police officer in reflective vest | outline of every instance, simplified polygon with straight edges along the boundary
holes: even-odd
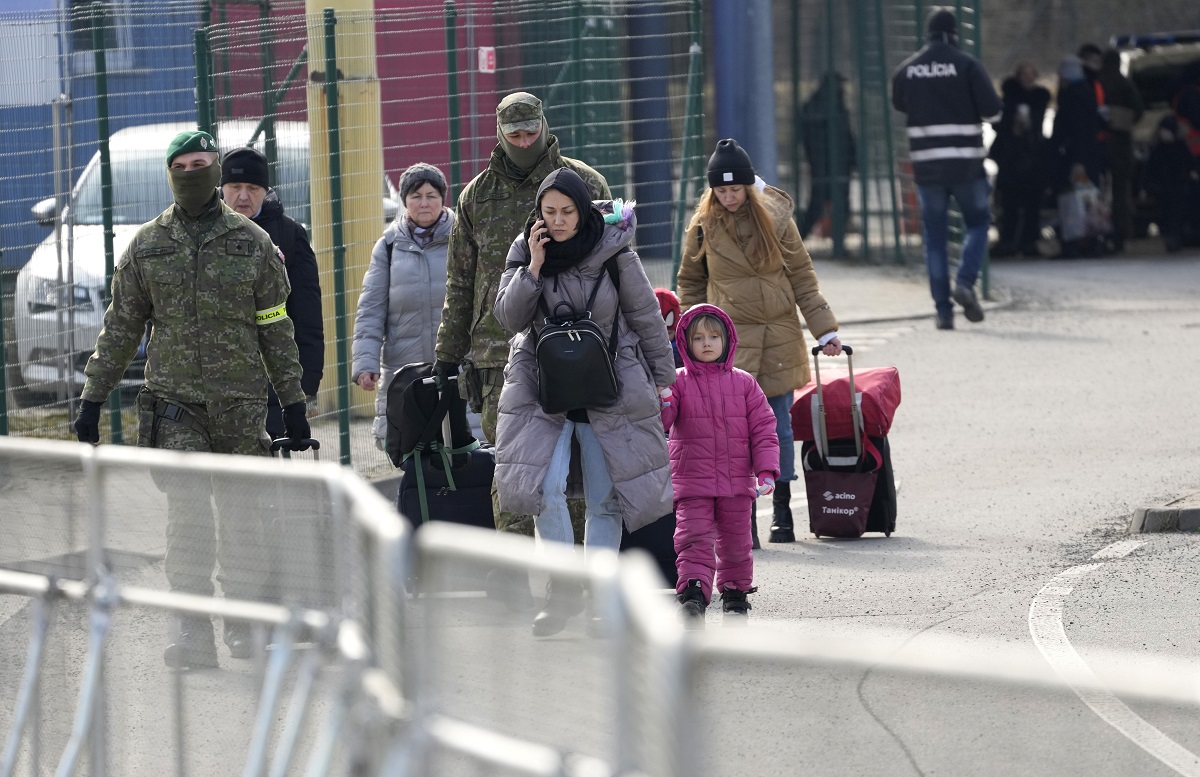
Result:
[[[86,379],[75,429],[80,442],[98,443],[100,408],[134,357],[149,322],[152,326],[143,387],[138,396],[138,446],[171,450],[266,456],[269,449],[264,427],[268,377],[280,397],[288,436],[296,442],[310,438],[293,327],[284,307],[290,289],[282,258],[267,234],[216,196],[221,173],[216,144],[208,133],[193,131],[179,133],[168,146],[166,171],[175,202],[159,216],[140,227],[117,262],[112,280],[112,297],[96,347],[85,368]],[[165,570],[171,589],[211,597],[213,565],[219,560],[221,589],[228,597],[259,598],[267,571],[263,551],[266,538],[258,496],[262,484],[225,478],[213,483],[201,472],[157,471],[154,479],[167,496],[167,542]],[[217,666],[212,623],[207,616],[182,617],[163,658],[170,667]],[[224,637],[233,657],[250,657],[249,633],[246,624],[226,621]],[[211,502],[215,497],[220,524],[218,533]]]
[[[905,114],[913,168],[921,210],[926,261],[939,329],[954,329],[953,301],[961,305],[968,321],[982,322],[984,315],[973,288],[985,257],[988,236],[990,187],[982,164],[987,152],[983,146],[981,121],[997,122],[1004,106],[982,64],[957,48],[957,19],[951,10],[934,7],[927,20],[927,45],[900,65],[891,79],[893,107]],[[952,196],[961,212],[966,229],[953,295],[950,290],[947,248],[948,204]]]

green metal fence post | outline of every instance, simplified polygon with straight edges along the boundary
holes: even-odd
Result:
[[[272,172],[270,180],[279,181],[279,162],[276,144],[275,121],[275,105],[271,104],[274,90],[273,79],[274,62],[272,41],[269,32],[269,22],[270,6],[266,0],[259,2],[259,20],[260,48],[263,60],[261,69],[263,82],[263,118],[261,126],[265,126],[264,151]]]
[[[345,245],[343,231],[343,209],[341,185],[339,100],[335,26],[336,20],[334,9],[326,7],[323,11],[325,42],[325,77],[326,107],[329,138],[329,164],[336,331],[336,344],[338,387],[339,462],[345,466],[351,464],[350,439],[350,406],[347,333]]]
[[[582,127],[581,110],[584,99],[583,78],[583,46],[582,42],[583,34],[583,10],[581,0],[573,0],[571,7],[571,22],[570,26],[571,42],[571,103],[570,109],[572,126],[571,147],[576,148],[581,147],[582,141]]]
[[[844,156],[843,139],[835,128],[835,115],[837,111],[837,100],[833,89],[827,89],[824,108],[825,114],[824,126],[829,152],[829,160],[826,184],[830,193],[831,228],[832,234],[832,257],[846,257],[844,237],[847,218],[846,207],[841,197],[836,194],[836,183],[841,175],[840,171],[844,168]],[[832,0],[826,0],[825,6],[826,24],[826,37],[824,53],[823,78],[832,76],[836,69],[834,53],[837,42],[837,4]]]
[[[982,0],[976,0],[973,10],[974,24],[974,36],[972,42],[972,50],[976,59],[981,59],[982,55]],[[984,255],[981,271],[981,294],[984,299],[991,299],[990,292],[990,240],[985,240]]]
[[[897,183],[897,176],[895,164],[895,138],[893,134],[890,96],[890,83],[886,65],[888,61],[882,0],[874,0],[874,7],[879,44],[878,59],[884,65],[879,68],[880,83],[878,87],[884,99],[884,104],[882,114],[884,129],[886,160],[891,207],[893,234],[894,262],[901,263],[905,260],[901,247],[901,235],[899,211],[901,207]]]
[[[801,113],[802,108],[800,94],[801,67],[800,52],[800,10],[801,0],[792,0],[790,7],[790,33],[789,37],[791,80],[792,124],[792,141],[790,146],[792,173],[792,191],[794,198],[794,210],[793,217],[799,221],[802,217],[802,210],[800,205],[801,173],[801,146],[803,142],[803,128]]]
[[[867,39],[867,22],[865,3],[872,0],[855,0],[853,7],[854,25],[854,33],[859,44],[854,47],[857,71],[860,75],[856,92],[859,121],[859,141],[857,145],[859,159],[855,161],[859,171],[859,189],[860,211],[859,227],[860,241],[860,259],[865,260],[870,259],[870,221],[868,189],[870,174],[870,166],[862,161],[868,156],[868,136],[867,96],[863,75],[867,70],[867,52],[863,44]],[[834,168],[840,178],[845,165]],[[849,186],[849,174],[847,173],[847,186]],[[839,191],[840,187],[834,187],[833,191]],[[829,127],[835,126],[831,120]],[[835,201],[840,200],[840,196],[836,196]]]
[[[215,119],[212,108],[211,79],[211,55],[208,38],[208,34],[206,28],[200,28],[194,32],[196,76],[196,101],[198,129],[207,132],[216,138],[215,129]]]
[[[457,202],[457,193],[461,179],[460,168],[460,151],[458,69],[456,21],[457,13],[454,0],[445,0],[445,33],[447,64],[448,94],[448,121],[450,172],[450,201]]]
[[[103,24],[105,15],[104,3],[94,1],[91,5],[92,36],[97,102],[97,130],[99,141],[102,213],[105,260],[105,281],[102,305],[106,308],[111,301],[112,278],[114,269],[114,244],[112,174],[109,144],[109,115],[107,73]],[[111,439],[113,444],[123,444],[120,390],[110,392],[109,399]]]
[[[703,77],[702,69],[703,59],[699,0],[694,0],[690,21],[690,27],[693,39],[689,49],[687,91],[683,133],[681,146],[680,171],[676,209],[675,233],[673,241],[671,285],[673,289],[682,257],[682,245],[687,219],[687,209],[692,158],[698,154],[697,148],[702,143]]]
[[[4,292],[2,274],[0,274],[0,436],[6,436],[8,432],[7,379],[7,362],[6,358],[7,350],[7,343],[4,336],[4,306],[3,302]],[[0,258],[4,254],[0,249]]]

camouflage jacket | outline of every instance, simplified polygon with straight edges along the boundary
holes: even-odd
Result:
[[[115,266],[111,299],[95,349],[84,370],[87,377],[82,398],[103,403],[120,379],[135,354],[149,322],[154,326],[147,350],[146,384],[157,396],[197,404],[226,403],[232,400],[265,400],[268,375],[283,406],[304,400],[293,328],[285,307],[290,288],[283,262],[266,232],[223,203],[214,221],[201,223],[198,239],[190,235],[173,205],[139,229]]]
[[[537,190],[544,178],[555,169],[568,166],[580,175],[597,200],[612,199],[607,183],[601,174],[586,164],[560,154],[557,138],[551,134],[546,152],[524,180],[514,181],[507,173],[500,145],[493,150],[488,167],[465,187],[457,201],[456,220],[450,234],[447,261],[446,298],[435,348],[437,360],[459,363],[468,358],[479,368],[502,369],[507,364],[510,338],[493,315],[493,307],[509,248],[523,228],[534,206]]]

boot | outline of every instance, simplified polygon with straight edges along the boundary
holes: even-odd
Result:
[[[579,582],[552,578],[547,584],[547,597],[543,609],[535,615],[532,625],[533,636],[543,637],[554,635],[563,630],[569,618],[582,612],[584,604],[583,599],[583,587]]]
[[[485,590],[488,598],[502,602],[510,610],[516,612],[528,612],[534,608],[534,602],[529,585],[528,573],[523,570],[500,567],[488,571],[485,582]]]
[[[773,521],[770,528],[769,543],[791,543],[795,541],[793,521],[793,516],[790,506],[791,495],[790,490],[790,481],[781,481],[776,483],[776,487],[773,493]]]
[[[231,657],[235,659],[247,659],[251,657],[253,649],[253,643],[250,625],[244,621],[226,620],[224,624],[224,630],[223,639],[230,652]]]
[[[177,622],[178,632],[172,635],[172,641],[165,650],[163,655],[165,664],[173,669],[202,668],[213,668],[218,666],[212,622],[208,616],[189,616],[180,616]]]
[[[721,590],[722,611],[725,616],[736,616],[735,621],[743,621],[749,614],[751,606],[747,598],[748,594],[756,592],[757,588],[753,587],[746,591],[742,591],[726,587]]]
[[[686,629],[693,630],[703,629],[705,624],[705,613],[707,606],[700,581],[695,579],[689,579],[683,592],[677,594],[676,599],[680,606],[680,615]]]
[[[751,528],[752,550],[756,550],[761,548],[760,540],[757,531],[756,505],[753,502],[751,506],[752,511],[751,520]]]

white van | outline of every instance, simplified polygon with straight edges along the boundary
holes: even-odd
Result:
[[[100,332],[104,310],[105,263],[100,159],[98,151],[86,166],[74,188],[69,204],[58,215],[58,228],[41,243],[17,276],[13,310],[20,374],[27,391],[38,394],[65,392],[73,397],[84,383],[83,369]],[[121,254],[138,226],[157,217],[172,200],[165,165],[166,146],[177,133],[196,127],[187,123],[163,123],[125,128],[112,134],[109,141],[112,177],[114,263]],[[278,164],[271,176],[286,213],[300,223],[309,224],[309,130],[306,122],[280,121],[275,123]],[[247,143],[258,122],[240,120],[221,123],[217,135],[220,148],[225,151]],[[55,225],[56,201],[52,198],[39,202],[33,209],[35,220],[44,225]],[[129,388],[142,384],[144,352],[139,353],[121,385]],[[383,215],[387,224],[399,208],[394,188],[386,181],[383,196]],[[261,133],[254,146],[263,151]]]

